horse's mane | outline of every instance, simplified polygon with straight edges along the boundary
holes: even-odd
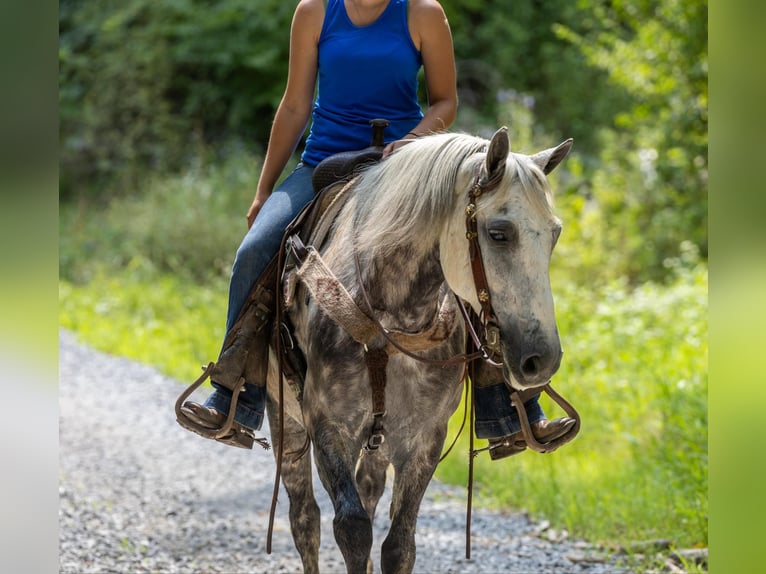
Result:
[[[400,245],[418,243],[421,236],[433,237],[433,228],[439,228],[453,208],[453,195],[459,171],[465,160],[478,152],[486,151],[488,143],[486,139],[464,134],[449,133],[429,136],[402,147],[384,161],[365,171],[358,184],[356,191],[357,202],[354,216],[357,233],[357,249],[361,252],[389,252]]]
[[[356,247],[359,252],[386,255],[402,245],[426,245],[432,242],[435,229],[440,229],[454,208],[457,179],[463,164],[473,156],[488,149],[489,142],[485,139],[461,133],[447,133],[426,137],[402,147],[384,161],[366,170],[360,178],[355,195],[357,199],[353,216],[356,233]],[[553,197],[550,186],[543,172],[524,155],[511,153],[505,176],[517,181],[530,200],[531,205],[547,218],[552,216]],[[485,160],[483,153],[473,162],[477,165]]]

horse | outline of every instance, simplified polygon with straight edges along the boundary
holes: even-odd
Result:
[[[267,414],[275,443],[281,440],[281,479],[289,498],[289,517],[293,539],[306,573],[317,573],[321,515],[313,493],[311,450],[322,485],[329,494],[334,509],[333,532],[348,572],[371,572],[372,523],[390,465],[394,472],[389,531],[381,547],[381,569],[384,574],[412,572],[416,560],[415,531],[420,503],[443,451],[449,418],[459,405],[464,379],[465,364],[449,360],[465,352],[469,328],[457,310],[463,303],[479,314],[486,314],[490,296],[492,319],[499,331],[504,376],[516,390],[544,386],[559,367],[562,354],[548,272],[551,254],[563,226],[552,210],[552,190],[546,177],[568,154],[573,140],[530,156],[511,152],[507,129],[501,127],[490,140],[461,133],[434,134],[413,141],[358,175],[351,183],[320,244],[310,246],[325,272],[313,285],[295,269],[283,278],[294,289],[285,311],[293,326],[295,343],[304,351],[307,367],[301,399],[280,389],[279,366],[272,352],[267,389]],[[363,340],[341,316],[350,312],[333,310],[321,294],[321,287],[356,304],[351,315],[364,315],[366,334]],[[471,261],[477,250],[483,263],[484,286],[478,289]]]

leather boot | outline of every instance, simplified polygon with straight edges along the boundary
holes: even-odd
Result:
[[[249,385],[265,386],[268,367],[268,355],[275,298],[273,281],[274,275],[271,265],[264,276],[254,288],[240,316],[228,335],[218,360],[211,373],[211,380],[234,391],[242,376]]]
[[[180,396],[176,404],[177,421],[181,426],[206,438],[212,438],[220,442],[242,448],[251,449],[254,441],[269,449],[268,443],[255,437],[253,431],[233,420],[227,431],[224,427],[229,413],[223,413],[192,401],[181,402],[209,376],[211,381],[234,392],[243,390],[242,382],[262,387],[266,385],[272,318],[274,314],[274,285],[276,265],[274,260],[253,289],[238,319],[228,334],[216,364],[211,363],[204,375]],[[231,406],[235,408],[237,396],[232,396]]]
[[[550,421],[545,418],[530,424],[530,428],[535,439],[539,442],[544,444],[552,441],[566,434],[575,424],[575,419],[568,417],[562,417]],[[497,460],[523,452],[526,448],[526,443],[520,430],[514,434],[499,438],[493,439],[489,439],[489,452],[492,460]]]

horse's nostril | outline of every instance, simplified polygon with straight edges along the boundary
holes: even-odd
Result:
[[[522,360],[521,365],[521,372],[524,377],[535,377],[540,370],[540,365],[541,357],[538,355],[530,355]]]

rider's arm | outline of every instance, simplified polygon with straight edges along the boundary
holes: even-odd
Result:
[[[418,125],[400,140],[390,143],[384,151],[384,157],[401,145],[420,136],[447,130],[455,118],[458,106],[454,52],[450,28],[442,6],[435,0],[412,0],[410,8],[409,21],[410,32],[415,46],[422,54],[428,99],[428,107]]]
[[[247,213],[248,227],[250,227],[263,204],[270,195],[279,177],[297,146],[307,126],[312,108],[317,72],[317,47],[324,16],[324,0],[301,0],[294,13],[290,36],[290,49],[288,78],[284,94],[276,112],[270,135],[269,141],[254,200]]]
[[[413,0],[410,15],[410,28],[416,47],[421,51],[428,95],[428,107],[422,120],[412,131],[420,135],[446,130],[452,123],[456,116],[458,103],[457,98],[455,59],[450,27],[443,9],[436,0]]]

